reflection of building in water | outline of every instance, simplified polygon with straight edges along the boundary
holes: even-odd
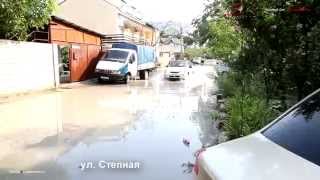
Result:
[[[129,124],[113,126],[112,127],[100,128],[102,127],[93,129],[85,136],[80,141],[88,146],[89,146],[98,142],[115,142],[122,141],[126,139],[128,134],[129,134],[131,124],[129,122]]]
[[[49,94],[40,96],[32,97],[29,99],[24,99],[6,104],[0,105],[0,121],[3,120],[0,135],[0,169],[6,169],[14,167],[27,167],[32,166],[34,161],[41,161],[55,157],[56,153],[52,151],[52,154],[46,154],[45,150],[38,153],[39,150],[32,149],[32,145],[40,143],[45,139],[47,139],[48,143],[43,145],[44,148],[49,146],[53,143],[57,142],[57,134],[62,133],[62,122],[60,118],[60,107],[61,99],[53,94],[49,93]],[[33,154],[38,154],[37,157]],[[40,107],[39,104],[43,104]]]
[[[213,107],[211,106],[209,101],[205,102],[204,102],[202,98],[199,98],[199,112],[193,113],[194,121],[198,122],[199,128],[199,137],[201,142],[203,146],[210,146],[217,143],[218,142],[218,138],[219,132],[217,128],[216,129],[216,124],[214,120],[212,118],[211,113],[213,109]]]
[[[198,112],[199,110],[199,104],[198,106],[199,97],[197,96],[189,96],[185,97],[181,97],[182,106],[183,110],[187,111],[188,112]]]
[[[28,170],[34,167],[50,165],[51,166],[57,166],[51,164],[60,156],[71,150],[71,148],[80,142],[84,142],[89,144],[93,141],[99,141],[99,138],[111,139],[115,137],[123,139],[128,131],[126,126],[131,123],[134,116],[129,114],[128,108],[123,106],[128,102],[128,95],[123,91],[119,91],[115,88],[107,91],[102,88],[92,89],[88,90],[84,88],[70,91],[66,90],[61,90],[58,92],[39,95],[6,104],[0,104],[0,121],[4,121],[0,133],[0,169],[24,169]],[[122,103],[117,104],[117,99]]]

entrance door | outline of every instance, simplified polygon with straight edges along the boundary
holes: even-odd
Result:
[[[60,45],[58,46],[59,58],[59,69],[60,83],[69,83],[70,81],[70,58],[70,46],[68,45]]]

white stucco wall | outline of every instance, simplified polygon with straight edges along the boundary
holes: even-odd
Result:
[[[119,0],[67,0],[60,4],[56,12],[55,11],[55,16],[59,17],[75,24],[86,28],[93,31],[103,34],[115,34],[119,33],[119,11],[118,7],[121,1]]]
[[[0,95],[7,95],[41,90],[54,88],[58,86],[59,82],[58,57],[58,52],[57,45],[47,44],[42,43],[20,42],[4,40],[0,40]]]

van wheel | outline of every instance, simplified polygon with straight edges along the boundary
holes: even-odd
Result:
[[[139,71],[139,76],[140,80],[145,80],[145,71]]]
[[[149,71],[145,70],[141,71],[139,71],[140,80],[148,80],[149,78]]]

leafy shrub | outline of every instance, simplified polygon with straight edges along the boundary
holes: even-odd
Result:
[[[238,84],[237,86],[236,80],[234,76],[234,73],[228,72],[229,73],[224,73],[224,74],[218,77],[218,82],[217,80],[218,86],[220,90],[223,94],[226,97],[230,97],[234,95],[239,89]]]
[[[211,113],[211,119],[215,121],[219,119],[220,119],[220,113],[216,111],[215,111]]]
[[[268,124],[273,117],[273,114],[271,109],[264,100],[255,96],[251,96],[247,95],[242,96],[239,92],[233,97],[229,98],[227,104],[227,110],[228,116],[225,127],[226,132],[229,138],[233,139],[245,136],[255,132],[263,127]]]
[[[242,93],[263,98],[265,98],[265,86],[261,77],[257,75],[253,74],[248,74],[244,75],[240,73],[232,71],[230,71],[218,77],[218,87],[225,97],[231,97],[238,93],[242,92]]]

